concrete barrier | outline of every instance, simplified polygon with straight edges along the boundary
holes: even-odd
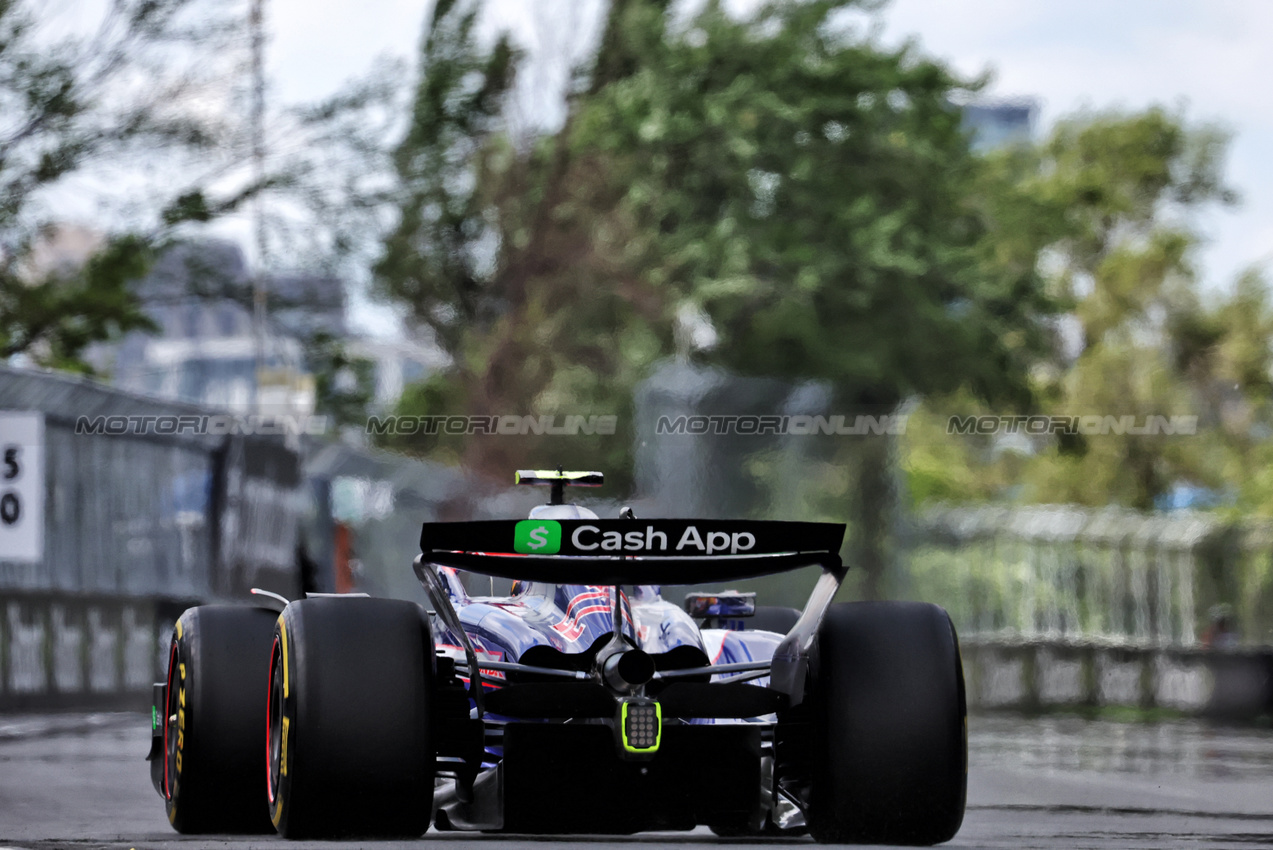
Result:
[[[1187,714],[1242,721],[1273,713],[1273,647],[1244,647],[1224,649],[1141,647],[1100,642],[1029,641],[975,636],[960,638],[970,710],[1006,710],[1030,713],[1059,708],[1131,707],[1140,709],[1167,708]],[[90,710],[143,709],[149,704],[151,683],[161,680],[166,670],[168,644],[175,619],[195,600],[38,593],[0,592],[0,712],[76,709]]]
[[[1187,714],[1234,720],[1252,720],[1273,711],[1273,647],[1203,648],[1140,647],[1096,642],[1059,642],[972,637],[961,639],[969,707],[973,710],[1005,710],[1033,712],[1057,708],[1127,707],[1141,709],[1166,708]]]
[[[152,683],[160,680],[166,669],[168,644],[175,619],[194,602],[190,600],[9,592],[0,594],[0,711],[143,709],[149,704]]]

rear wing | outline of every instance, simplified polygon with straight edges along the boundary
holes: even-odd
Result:
[[[650,520],[615,519],[573,520],[527,519],[423,524],[421,538],[422,561],[504,578],[567,584],[613,585],[622,584],[693,584],[746,579],[812,565],[837,573],[841,567],[839,552],[845,532],[844,524],[804,522],[660,519]]]
[[[455,567],[498,577],[565,584],[605,585],[640,584],[675,585],[740,580],[818,564],[822,569],[803,612],[776,649],[770,666],[770,688],[787,695],[791,706],[803,701],[811,651],[820,624],[846,573],[838,555],[846,526],[832,523],[666,519],[638,520],[631,518],[424,523],[421,535],[421,554],[412,565],[439,617],[462,644],[470,671],[480,671],[481,664],[444,586],[438,567]],[[470,692],[479,718],[484,714],[481,676],[470,677]],[[621,593],[611,593],[617,636],[622,619],[619,613]]]

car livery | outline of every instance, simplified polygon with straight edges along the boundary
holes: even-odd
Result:
[[[262,593],[260,607],[202,606],[183,613],[169,653],[179,678],[156,685],[151,772],[173,826],[183,832],[276,831],[288,838],[419,836],[429,828],[550,834],[618,834],[705,826],[722,836],[811,834],[819,842],[934,844],[954,836],[963,818],[967,776],[965,696],[957,640],[946,612],[932,604],[872,602],[832,604],[846,571],[839,557],[845,526],[830,523],[636,518],[628,508],[611,520],[564,501],[565,486],[600,486],[601,473],[530,470],[517,473],[518,483],[551,487],[550,500],[522,520],[424,523],[414,568],[429,604],[322,593],[294,602]],[[819,569],[805,610],[756,607],[754,594],[704,591],[670,602],[670,588],[731,582],[805,567]],[[507,596],[471,595],[462,578],[465,572],[513,580]],[[269,672],[264,705],[258,688]]]

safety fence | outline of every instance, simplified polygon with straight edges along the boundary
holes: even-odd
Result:
[[[0,369],[0,587],[0,708],[110,704],[114,700],[144,697],[164,667],[163,649],[172,620],[193,600],[242,598],[253,585],[292,595],[299,592],[298,547],[304,523],[301,454],[281,437],[187,429],[168,433],[152,427],[106,428],[102,422],[145,423],[205,417],[210,411],[141,397],[61,374]]]
[[[1142,514],[1126,510],[1044,506],[1023,508],[961,507],[931,510],[918,518],[908,558],[905,593],[939,601],[947,607],[962,635],[1150,647],[1273,645],[1273,525],[1255,520],[1232,521],[1218,515],[1188,512]]]
[[[905,568],[897,577],[900,595],[938,602],[949,610],[960,636],[970,706],[1032,712],[1061,707],[1161,709],[1247,721],[1273,712],[1273,526],[1262,521],[1191,512],[1143,514],[1125,510],[1045,506],[1020,508],[952,507],[930,510],[916,519]]]
[[[162,670],[168,631],[177,614],[193,601],[243,598],[254,585],[294,598],[304,590],[362,589],[378,595],[420,598],[410,567],[422,521],[522,516],[543,494],[481,483],[461,470],[334,443],[322,444],[242,433],[159,433],[154,429],[112,433],[80,427],[81,419],[203,416],[209,411],[128,394],[65,375],[0,368],[0,426],[11,413],[38,432],[35,467],[24,443],[12,457],[0,444],[0,708],[105,704],[122,694],[143,699]],[[1182,692],[1201,693],[1195,654],[1206,646],[1233,652],[1273,644],[1273,524],[1188,512],[1148,515],[1122,510],[1047,506],[1030,508],[952,507],[930,510],[910,522],[901,566],[892,577],[892,595],[937,601],[950,611],[966,647],[979,647],[975,665],[989,702],[1035,704],[1073,692],[1081,702],[1124,692],[1123,700],[1169,704]],[[659,492],[704,492],[694,476],[657,489],[638,475],[644,486]],[[640,515],[669,515],[669,502],[664,498],[634,503]],[[672,504],[671,516],[706,509],[702,504]]]

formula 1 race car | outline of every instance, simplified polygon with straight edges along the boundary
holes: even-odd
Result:
[[[187,609],[175,626],[166,683],[155,685],[151,775],[178,832],[277,831],[286,837],[417,837],[428,829],[613,834],[706,827],[723,836],[811,834],[818,842],[932,844],[952,839],[963,820],[967,773],[964,683],[956,634],[944,609],[906,601],[830,604],[846,572],[838,556],[845,526],[830,523],[661,519],[603,518],[563,500],[565,485],[600,485],[601,473],[519,471],[519,483],[550,485],[552,497],[526,520],[425,523],[414,568],[432,606],[356,595],[312,595],[298,602],[258,595],[267,607],[211,605]],[[667,586],[720,584],[812,565],[822,568],[805,610],[755,607],[754,593],[689,593],[684,607],[665,600]],[[458,570],[514,580],[509,597],[470,596]]]

